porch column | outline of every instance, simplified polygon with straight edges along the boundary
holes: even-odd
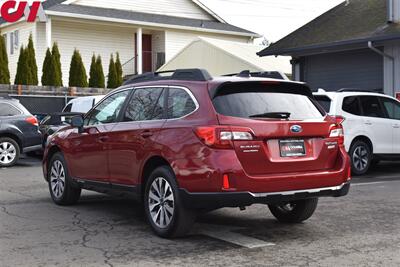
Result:
[[[50,17],[48,17],[46,24],[46,43],[48,48],[51,48],[52,46],[52,21]]]
[[[136,34],[137,38],[136,42],[137,46],[136,52],[137,50],[137,70],[138,74],[142,74],[143,72],[143,55],[142,38],[142,28],[138,28]]]

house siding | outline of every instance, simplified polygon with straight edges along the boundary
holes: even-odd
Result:
[[[13,83],[15,78],[20,51],[20,48],[23,44],[25,48],[28,43],[29,35],[32,33],[33,38],[35,47],[36,47],[36,42],[37,38],[36,37],[35,24],[31,23],[24,22],[20,22],[5,27],[1,29],[1,35],[7,34],[7,52],[9,61],[9,65],[10,77],[11,83]],[[19,46],[14,49],[14,54],[11,55],[10,50],[10,33],[17,30],[19,31]]]
[[[227,35],[217,34],[199,33],[187,31],[174,31],[168,30],[165,37],[166,41],[166,61],[169,61],[171,59],[179,52],[188,45],[199,37],[206,37],[224,40],[240,42],[244,43],[248,43],[250,41],[249,37],[244,37]]]
[[[309,84],[312,89],[316,90],[322,88],[326,90],[333,91],[343,88],[356,88],[370,90],[383,89],[383,57],[367,49],[363,49],[359,50],[349,51],[344,52],[323,54],[304,57],[302,67],[302,74],[303,80]]]
[[[182,17],[198,19],[209,20],[215,20],[212,16],[205,11],[190,0],[151,0],[153,1],[145,0],[112,0],[114,1],[106,0],[79,0],[73,3],[73,4],[106,8],[118,9],[148,13]]]
[[[68,86],[70,62],[73,52],[75,48],[79,50],[81,54],[87,73],[89,74],[91,59],[94,53],[101,55],[104,73],[107,76],[110,57],[111,53],[120,52],[121,63],[127,62],[135,56],[135,51],[134,47],[135,43],[135,35],[136,29],[132,28],[126,28],[118,26],[103,25],[53,20],[52,25],[52,40],[57,42],[60,50],[63,76],[63,83]],[[134,63],[124,67],[125,73],[134,73]]]

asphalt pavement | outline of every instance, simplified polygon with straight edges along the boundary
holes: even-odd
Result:
[[[320,200],[319,208],[311,219],[304,223],[296,225],[279,224],[269,212],[267,206],[255,205],[244,211],[237,209],[223,209],[199,216],[191,234],[185,238],[173,240],[161,239],[154,235],[146,223],[140,205],[130,200],[112,197],[90,192],[84,192],[81,200],[77,205],[69,207],[60,207],[53,204],[49,196],[47,186],[42,176],[40,159],[24,158],[13,168],[0,169],[0,266],[156,266],[400,266],[400,163],[386,163],[378,165],[367,176],[354,179],[350,194],[343,198],[328,198]]]

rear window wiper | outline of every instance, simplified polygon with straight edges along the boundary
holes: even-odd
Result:
[[[269,112],[267,113],[257,114],[249,116],[249,118],[268,118],[285,119],[289,119],[291,114],[292,113],[284,112]]]

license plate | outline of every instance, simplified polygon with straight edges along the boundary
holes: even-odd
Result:
[[[281,140],[279,141],[280,149],[280,153],[281,157],[294,157],[305,156],[306,154],[305,145],[304,140]]]

